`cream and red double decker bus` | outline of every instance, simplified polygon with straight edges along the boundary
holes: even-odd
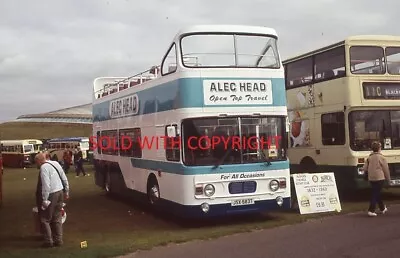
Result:
[[[369,35],[365,36],[351,36],[342,41],[284,61],[286,85],[286,90],[290,123],[290,134],[288,154],[291,164],[291,173],[310,172],[334,172],[339,189],[351,189],[362,188],[368,185],[364,177],[364,172],[360,169],[371,152],[370,148],[372,141],[379,141],[382,145],[382,152],[389,162],[392,186],[400,186],[400,36]]]

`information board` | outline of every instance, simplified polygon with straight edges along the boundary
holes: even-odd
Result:
[[[400,99],[400,84],[398,83],[368,82],[364,82],[363,85],[363,94],[365,99],[373,99],[392,100],[396,100]]]
[[[293,177],[300,213],[303,214],[310,214],[315,213],[330,212],[334,211],[341,212],[341,206],[336,184],[334,173],[301,173],[299,174],[294,174]]]

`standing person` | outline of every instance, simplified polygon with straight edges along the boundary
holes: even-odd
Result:
[[[71,163],[69,164],[73,164],[72,161],[73,157],[73,153],[71,149],[69,148],[68,147],[68,152],[71,159]]]
[[[81,150],[79,149],[81,148],[77,148],[74,157],[76,168],[76,177],[79,177],[81,171],[83,174],[83,176],[86,176],[86,173],[83,167],[83,155]]]
[[[73,163],[75,168],[76,176],[77,178],[79,175],[78,166],[77,162],[79,158],[78,157],[78,151],[76,147],[73,151]]]
[[[371,194],[370,205],[368,211],[368,216],[372,217],[377,216],[376,209],[376,204],[378,204],[380,210],[383,214],[387,212],[387,208],[384,204],[381,198],[381,192],[386,180],[388,182],[390,182],[390,173],[387,161],[385,157],[381,153],[381,146],[380,142],[374,141],[371,147],[373,152],[371,153],[363,167],[363,171],[368,174],[368,180],[371,186]]]
[[[69,199],[69,184],[66,176],[62,168],[58,162],[47,160],[45,153],[40,153],[35,156],[35,160],[38,167],[40,169],[36,194],[36,199],[41,225],[43,232],[45,241],[43,247],[47,248],[55,246],[61,246],[63,242],[62,218],[61,211],[64,199]]]
[[[66,148],[64,151],[63,155],[63,159],[64,169],[65,173],[68,174],[69,170],[72,160],[72,156],[70,156],[70,153],[69,148]]]

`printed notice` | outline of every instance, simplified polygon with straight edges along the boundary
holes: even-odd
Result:
[[[336,184],[335,178],[333,173],[319,173],[315,174],[301,173],[299,174],[294,174],[293,176],[295,187],[299,208],[301,214],[310,214],[315,213],[330,212],[334,211],[341,212],[341,206]]]
[[[204,102],[205,105],[244,105],[265,104],[269,105],[273,103],[272,88],[272,84],[270,80],[203,80]]]

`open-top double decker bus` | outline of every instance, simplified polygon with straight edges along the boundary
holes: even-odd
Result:
[[[134,194],[151,205],[183,217],[203,217],[277,210],[290,207],[289,163],[286,156],[287,130],[287,113],[283,69],[277,45],[278,38],[274,29],[263,27],[241,26],[206,25],[189,27],[180,31],[169,46],[160,66],[155,66],[148,70],[130,77],[101,77],[94,80],[93,105],[94,162],[96,184],[112,193],[123,194]]]

